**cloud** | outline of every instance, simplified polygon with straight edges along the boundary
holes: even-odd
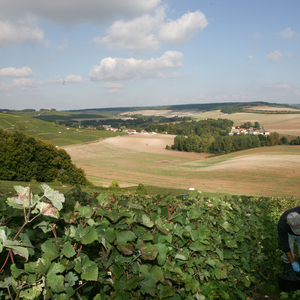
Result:
[[[294,56],[290,53],[286,53],[286,57],[289,59],[292,59],[293,57]]]
[[[221,100],[228,99],[228,96],[226,95],[219,95],[215,96],[216,101],[217,100]]]
[[[44,86],[44,85],[51,84],[63,84],[64,82],[69,83],[78,83],[83,82],[83,80],[81,76],[72,74],[67,76],[65,81],[61,76],[58,75],[54,77],[54,78],[41,80],[37,81],[31,78],[18,78],[13,80],[11,85],[5,84],[0,82],[0,90],[6,90],[10,89],[14,87],[16,88],[20,88],[23,90],[42,90]]]
[[[232,100],[236,100],[234,101],[238,100],[247,99],[251,99],[254,97],[248,96],[246,96],[245,93],[241,92],[240,93],[240,94],[233,95]]]
[[[300,91],[296,89],[295,88],[294,94],[296,97],[300,97]]]
[[[90,22],[100,23],[103,24],[108,21],[113,20],[119,16],[132,17],[151,11],[160,4],[161,0],[97,0],[89,0],[85,1],[79,0],[64,0],[40,1],[32,0],[20,1],[16,4],[13,0],[1,0],[1,4],[0,19],[7,20],[7,17],[15,19],[20,19],[24,16],[31,16],[33,15],[41,19],[45,19],[55,23],[74,25]]]
[[[249,55],[246,59],[248,60],[252,60],[254,58],[253,55]]]
[[[274,61],[277,61],[283,56],[281,52],[277,50],[277,51],[274,52],[267,55],[267,58]]]
[[[21,67],[23,68],[19,68],[17,69],[12,67],[8,67],[0,69],[0,77],[26,77],[32,75],[33,72],[31,68],[26,66]]]
[[[199,11],[194,12],[189,12],[185,14],[180,18],[174,21],[173,20],[163,25],[163,26],[158,33],[158,38],[163,41],[176,44],[183,44],[200,32],[208,25],[208,21],[203,13]]]
[[[11,86],[5,83],[1,82],[0,83],[0,91],[6,91],[11,89]]]
[[[72,75],[68,75],[66,78],[65,82],[68,83],[79,83],[83,82],[83,80],[82,76],[78,75],[76,75],[70,74]]]
[[[36,86],[38,84],[34,79],[24,78],[20,78],[18,79],[14,79],[13,81],[13,85],[16,86]]]
[[[128,21],[120,20],[115,22],[108,30],[108,34],[105,38],[97,37],[94,38],[94,42],[99,43],[104,43],[110,49],[114,47],[119,47],[123,49],[134,50],[155,50],[160,48],[162,42],[166,42],[174,44],[183,44],[203,30],[208,24],[205,15],[199,11],[186,13],[180,18],[176,20],[166,21],[165,7],[160,6],[153,15],[146,14],[141,17]]]
[[[44,34],[43,30],[39,28],[34,24],[28,21],[21,20],[16,22],[6,21],[0,21],[0,46],[9,45],[18,43],[23,42],[34,45],[44,44]]]
[[[278,89],[290,89],[290,86],[288,84],[280,83],[267,83],[263,85],[262,88],[267,90]]]
[[[291,30],[291,27],[288,28],[284,29],[284,30],[279,32],[278,35],[282,36],[281,37],[289,39],[294,37],[297,34]]]
[[[117,89],[110,89],[108,92],[108,93],[113,94],[117,94],[121,93],[121,90]]]
[[[111,88],[109,89],[114,88],[118,88],[116,89],[124,88],[124,84],[119,82],[108,82],[104,84],[105,89],[106,88]]]
[[[175,78],[185,76],[183,74],[176,72],[172,72],[172,75],[171,73],[170,77]]]
[[[148,14],[138,18],[126,22],[123,20],[116,21],[108,30],[109,35],[103,38],[97,37],[93,39],[97,43],[102,43],[106,44],[108,48],[118,47],[131,50],[134,49],[142,50],[145,49],[150,49],[154,50],[160,48],[159,42],[157,38],[153,32],[157,30],[162,22],[165,16],[164,10],[161,6],[161,8],[156,10],[155,16],[148,15]]]
[[[103,59],[99,65],[92,68],[89,74],[91,81],[98,81],[133,80],[144,78],[149,78],[162,77],[164,76],[162,72],[165,70],[183,66],[182,61],[183,53],[178,51],[166,51],[161,57],[157,58],[152,58],[148,60],[137,59],[131,58],[127,59],[119,58],[114,58],[108,57]]]

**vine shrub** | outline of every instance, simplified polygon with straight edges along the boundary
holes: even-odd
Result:
[[[232,199],[206,199],[198,198],[181,200],[171,196],[141,196],[123,195],[116,199],[105,194],[95,195],[86,194],[79,189],[73,189],[63,196],[43,183],[42,187],[43,196],[31,195],[29,187],[15,187],[18,196],[0,200],[1,215],[0,240],[0,299],[56,299],[60,300],[75,299],[85,300],[118,299],[169,299],[173,300],[188,299],[246,299],[253,289],[266,280],[274,280],[273,276],[280,252],[276,253],[277,249],[276,224],[278,217],[285,207],[295,203],[264,198],[233,197]]]

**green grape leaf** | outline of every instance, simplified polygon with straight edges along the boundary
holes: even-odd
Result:
[[[147,293],[154,297],[156,293],[156,285],[155,281],[151,278],[147,278],[140,282],[141,291],[143,294]]]
[[[66,242],[64,245],[62,252],[62,254],[68,258],[69,258],[75,255],[76,253],[76,252],[73,246],[70,242]]]
[[[142,253],[141,258],[145,260],[154,260],[157,256],[159,251],[157,249],[154,245],[151,244],[146,246],[142,249]]]

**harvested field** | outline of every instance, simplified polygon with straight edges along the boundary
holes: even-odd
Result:
[[[300,110],[298,109],[291,108],[285,107],[279,107],[263,106],[250,106],[248,107],[244,107],[244,109],[254,110],[261,111],[299,111],[300,113]]]
[[[291,196],[300,197],[300,146],[280,146],[259,148],[243,151],[221,156],[213,156],[205,154],[189,153],[168,150],[164,147],[173,143],[174,136],[156,134],[158,135],[134,135],[111,138],[91,144],[64,147],[71,156],[74,163],[85,170],[89,179],[96,184],[104,186],[110,185],[113,180],[118,180],[121,187],[141,184],[164,187],[187,188],[192,187],[200,191],[265,196]]]
[[[292,136],[300,136],[300,118],[298,119],[296,119],[278,123],[264,125],[264,129],[271,132],[277,132],[281,134]]]
[[[146,115],[160,116],[169,117],[167,118],[178,116],[178,117],[191,116],[198,113],[199,113],[203,112],[197,109],[183,109],[181,110],[148,110],[134,111],[132,112],[130,111],[119,114],[122,115],[133,115],[137,114]]]

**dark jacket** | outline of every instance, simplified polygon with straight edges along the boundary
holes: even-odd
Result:
[[[296,212],[300,214],[300,206],[293,208],[286,211],[282,214],[278,222],[278,236],[279,246],[281,250],[286,253],[291,251],[288,240],[288,233],[292,235],[298,236],[300,235],[296,235],[291,229],[290,225],[287,224],[287,215],[292,212]]]

